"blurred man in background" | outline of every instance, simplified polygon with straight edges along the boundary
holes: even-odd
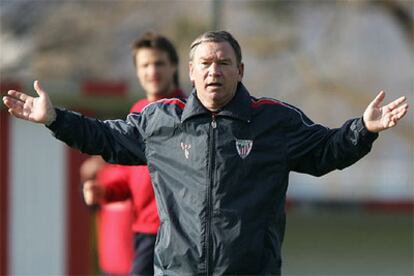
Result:
[[[125,274],[129,272],[133,275],[154,275],[153,267],[154,249],[156,236],[159,226],[159,221],[153,188],[147,166],[123,166],[106,164],[101,157],[95,156],[85,161],[81,169],[82,175],[92,176],[84,183],[83,190],[84,200],[89,205],[101,204],[101,209],[98,221],[100,262],[102,268],[105,273]],[[139,101],[133,105],[129,112],[141,112],[144,107],[150,103],[164,98],[183,97],[183,92],[179,89],[178,68],[178,55],[172,43],[166,38],[160,35],[152,33],[146,33],[135,41],[132,48],[132,55],[138,79],[146,94],[146,98]],[[131,269],[125,272],[125,266],[131,262],[128,257],[133,244],[134,256]],[[131,232],[131,225],[128,225],[128,219],[132,220],[133,243],[128,236]],[[132,200],[132,213],[130,200]],[[123,252],[117,252],[115,248]]]

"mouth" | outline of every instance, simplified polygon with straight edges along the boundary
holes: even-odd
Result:
[[[223,85],[221,83],[217,82],[210,82],[212,83],[208,83],[206,87],[217,88],[221,88]]]
[[[160,79],[152,79],[148,81],[151,83],[158,84],[160,81]]]

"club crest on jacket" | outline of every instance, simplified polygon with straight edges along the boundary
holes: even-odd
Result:
[[[248,140],[236,139],[236,145],[237,151],[239,155],[242,159],[244,159],[248,156],[251,151],[253,144],[253,140]]]
[[[191,144],[184,144],[182,141],[181,144],[181,148],[184,152],[184,154],[186,159],[189,159],[189,154],[190,154],[189,150],[191,149]]]

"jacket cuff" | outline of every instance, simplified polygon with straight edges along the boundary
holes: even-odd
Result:
[[[354,137],[358,138],[363,141],[371,144],[371,143],[379,137],[378,133],[371,132],[366,128],[362,117],[361,118],[355,119],[352,123],[350,127],[352,129],[350,130],[354,132]]]
[[[47,125],[45,126],[53,132],[55,132],[59,125],[62,120],[63,115],[64,116],[63,112],[64,114],[63,110],[59,109],[60,108],[55,108],[56,116],[55,120],[49,125]]]

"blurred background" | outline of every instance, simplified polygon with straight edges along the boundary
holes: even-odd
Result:
[[[169,37],[178,48],[180,59],[180,82],[185,91],[191,91],[187,68],[189,45],[202,32],[214,29],[229,30],[241,44],[245,66],[244,83],[253,95],[277,98],[301,108],[313,120],[330,127],[338,127],[348,119],[361,116],[366,106],[381,89],[386,90],[388,101],[403,95],[407,96],[410,105],[414,105],[414,4],[413,0],[295,1],[248,1],[242,0],[212,1],[132,1],[78,1],[62,0],[48,1],[0,0],[0,90],[2,94],[11,89],[21,89],[33,94],[32,80],[39,79],[55,104],[101,118],[124,118],[132,103],[145,96],[137,82],[130,52],[131,43],[147,30],[159,32]],[[318,178],[291,173],[287,207],[288,219],[284,249],[284,275],[413,275],[414,127],[414,113],[412,109],[406,118],[394,129],[380,135],[370,154],[355,166]],[[93,215],[84,205],[80,196],[79,166],[86,156],[68,148],[53,138],[45,127],[10,118],[2,105],[0,111],[0,275],[98,275]]]

